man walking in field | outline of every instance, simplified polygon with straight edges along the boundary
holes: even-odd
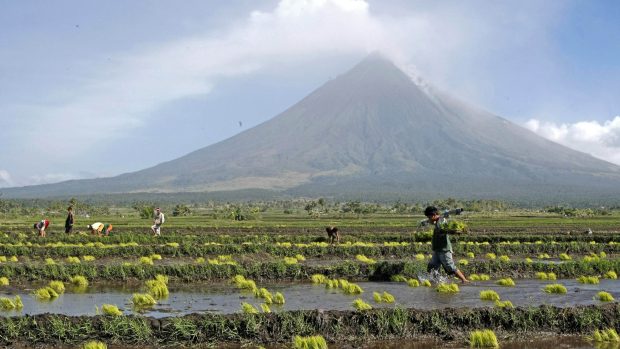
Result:
[[[428,206],[425,210],[424,213],[428,220],[428,224],[434,225],[434,229],[432,237],[432,246],[433,254],[427,268],[428,272],[439,269],[441,265],[448,275],[455,275],[464,283],[469,282],[460,270],[456,266],[453,260],[452,253],[452,246],[449,238],[449,234],[454,233],[443,228],[447,221],[446,217],[442,217],[436,207],[432,206]]]
[[[161,225],[165,222],[165,218],[163,212],[161,212],[160,208],[156,208],[154,215],[154,225],[151,227],[152,231],[155,236],[160,236],[161,234]]]

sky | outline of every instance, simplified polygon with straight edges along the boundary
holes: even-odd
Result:
[[[233,136],[274,117],[335,76],[343,73],[371,52],[379,51],[415,78],[501,116],[554,141],[620,165],[620,23],[620,2],[613,0],[523,0],[505,1],[467,0],[212,0],[158,1],[0,0],[0,187],[40,184],[72,179],[110,176],[147,168]]]

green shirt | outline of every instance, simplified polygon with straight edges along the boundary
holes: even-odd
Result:
[[[440,218],[435,224],[435,226],[432,237],[432,250],[436,252],[452,252],[452,246],[449,238],[449,234],[441,230],[441,225],[446,223],[448,221],[444,218]]]

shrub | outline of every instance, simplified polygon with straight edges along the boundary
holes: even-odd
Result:
[[[505,286],[510,287],[515,286],[515,282],[510,278],[505,278],[497,281],[496,284],[500,285],[501,286]]]
[[[598,291],[596,298],[599,300],[603,302],[610,302],[614,301],[614,300],[613,296],[609,293],[608,292],[600,291],[599,293]]]
[[[304,337],[299,336],[295,336],[293,342],[293,349],[327,349],[328,347],[326,342],[324,338],[319,335],[314,336]]]
[[[561,284],[548,284],[550,285],[546,285],[543,290],[547,293],[561,294],[565,294],[568,292],[567,291],[566,287]]]
[[[359,299],[355,299],[352,304],[355,309],[360,311],[373,309],[372,308],[372,306],[362,300],[363,299],[357,298]]]
[[[478,330],[470,333],[470,347],[475,348],[500,348],[495,334],[492,330]]]
[[[500,300],[500,296],[499,295],[496,291],[490,290],[482,290],[484,291],[480,291],[480,298],[481,300],[492,301],[498,301]]]

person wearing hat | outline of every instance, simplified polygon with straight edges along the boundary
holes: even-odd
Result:
[[[152,231],[155,236],[160,236],[161,234],[161,225],[164,223],[165,219],[163,212],[161,212],[160,208],[156,208],[154,215],[154,223],[152,227],[151,228]]]
[[[101,237],[103,231],[105,236],[109,236],[109,234],[112,230],[113,228],[111,224],[104,224],[100,222],[96,222],[87,226],[87,229],[89,229],[93,235],[96,234]]]
[[[37,223],[34,223],[33,228],[38,230],[40,238],[41,237],[46,237],[46,230],[49,225],[50,225],[50,221],[46,219],[44,219]]]

